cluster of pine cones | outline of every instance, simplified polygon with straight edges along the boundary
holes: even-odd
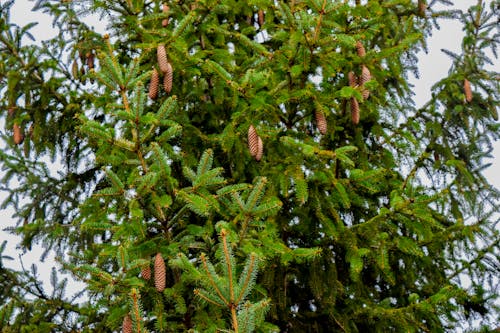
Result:
[[[172,90],[173,78],[173,68],[171,64],[168,60],[167,53],[165,45],[161,44],[157,46],[157,58],[158,68],[161,69],[159,73],[155,66],[152,71],[151,76],[148,95],[150,99],[156,99],[159,91],[160,73],[161,72],[163,75],[163,88],[168,95]],[[163,13],[167,14],[169,10],[169,6],[163,3],[162,9]],[[162,19],[162,26],[165,27],[169,24],[169,18]]]

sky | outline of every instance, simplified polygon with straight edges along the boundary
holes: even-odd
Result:
[[[429,42],[429,54],[421,53],[419,57],[420,78],[411,80],[415,87],[417,105],[421,105],[428,101],[431,95],[430,87],[437,81],[446,76],[451,64],[451,59],[440,50],[445,49],[459,53],[461,40],[463,33],[459,24],[452,21],[442,21],[441,30],[435,31]],[[5,238],[9,241],[5,254],[13,257],[15,261],[5,261],[6,266],[20,269],[20,258],[23,262],[24,267],[28,268],[33,263],[38,263],[39,269],[39,278],[44,281],[50,281],[50,270],[55,264],[53,257],[49,256],[42,265],[38,260],[43,250],[38,246],[34,246],[32,251],[26,253],[19,257],[20,251],[15,248],[20,240],[4,231],[4,227],[16,225],[11,218],[13,212],[10,208],[0,211],[0,245]],[[41,39],[54,36],[55,31],[52,27],[52,22],[50,17],[39,12],[31,12],[34,1],[22,0],[16,0],[12,14],[12,21],[22,25],[32,22],[40,23],[31,31],[39,43]],[[491,166],[483,172],[487,178],[495,187],[500,189],[500,142],[496,142]],[[105,33],[105,23],[94,19],[90,16],[83,19],[91,26],[94,26],[97,31]],[[465,9],[475,1],[469,0],[454,0],[454,8]],[[70,287],[77,291],[85,285],[74,282]],[[0,193],[0,203],[4,200],[5,194]],[[496,71],[499,71],[497,60],[496,65]],[[47,285],[48,292],[52,289]]]

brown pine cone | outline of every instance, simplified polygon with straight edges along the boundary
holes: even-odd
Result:
[[[315,110],[315,118],[317,127],[320,133],[323,135],[327,133],[327,122],[325,116],[321,111]]]
[[[360,111],[359,104],[356,98],[351,98],[351,116],[352,122],[355,126],[356,125],[359,123],[360,117]]]
[[[361,41],[357,41],[356,44],[356,48],[358,56],[363,57],[366,55],[366,51]]]
[[[14,123],[13,128],[13,139],[15,144],[17,145],[21,144],[24,140],[24,135],[20,126],[16,123]]]
[[[257,155],[258,151],[258,140],[259,136],[258,136],[256,131],[253,125],[250,125],[247,136],[248,136],[248,145],[251,156],[254,157]]]
[[[148,263],[148,265],[143,267],[141,271],[141,277],[145,280],[149,281],[151,278],[151,269],[149,265]]]
[[[256,161],[260,161],[263,155],[263,142],[259,135],[257,145],[258,149],[256,154],[255,157]]]
[[[87,52],[86,55],[86,62],[89,69],[89,70],[94,68],[94,63],[95,55],[91,52]]]
[[[163,13],[168,13],[170,8],[169,7],[165,2],[162,6],[162,9]],[[169,20],[170,19],[166,18],[162,20],[162,26],[165,27],[168,25],[169,21]]]
[[[154,266],[154,277],[155,287],[158,292],[162,292],[165,288],[166,284],[166,268],[165,263],[162,257],[161,253],[157,253],[155,257]]]
[[[473,98],[470,82],[468,79],[464,79],[463,87],[466,100],[469,104],[471,102]]]
[[[362,65],[362,68],[360,80],[360,85],[364,85],[367,82],[371,80],[371,74],[368,68],[364,65]]]
[[[159,67],[161,71],[161,72],[166,73],[168,70],[168,62],[166,50],[165,46],[163,44],[159,44],[157,48],[157,59]]]
[[[129,315],[128,314],[124,317],[122,325],[122,333],[133,333],[133,324],[131,319]]]
[[[351,70],[348,74],[348,78],[349,86],[354,88],[354,87],[358,86],[358,79],[354,72],[352,71]]]
[[[425,17],[426,15],[426,11],[428,7],[425,0],[418,0],[418,15],[422,17]]]
[[[80,76],[80,74],[78,66],[77,60],[75,59],[72,64],[71,71],[72,75],[74,79],[78,79]]]
[[[171,64],[169,63],[167,63],[167,71],[165,72],[163,84],[164,86],[164,90],[168,93],[170,93],[172,89],[173,79],[173,69]]]
[[[265,15],[263,10],[261,9],[259,9],[258,12],[258,23],[261,28],[264,24],[265,20]]]
[[[362,70],[360,80],[360,84],[362,87],[362,95],[364,100],[368,99],[370,93],[369,90],[364,87],[364,84],[369,81],[371,80],[371,74],[368,68],[364,65],[362,65]]]
[[[156,99],[158,95],[159,81],[159,74],[155,67],[153,68],[150,81],[148,96],[152,99]]]

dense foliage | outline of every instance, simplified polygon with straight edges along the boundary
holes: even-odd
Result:
[[[2,206],[14,206],[19,225],[8,230],[21,236],[23,250],[39,242],[60,261],[60,269],[52,273],[53,294],[46,293],[34,270],[13,271],[0,262],[0,332],[450,332],[480,318],[485,332],[498,320],[499,260],[498,193],[481,174],[498,133],[499,74],[490,70],[499,42],[498,1],[472,3],[467,13],[455,10],[449,0],[340,1],[322,0],[271,1],[201,0],[152,0],[82,1],[38,0],[34,9],[52,15],[58,35],[39,44],[27,43],[32,23],[21,27],[10,20],[11,1],[0,3],[0,109],[5,128],[1,135],[6,147],[0,154],[3,171],[2,189],[9,195]],[[417,53],[426,48],[426,40],[443,18],[463,22],[465,34],[461,54],[448,53],[453,62],[448,75],[432,87],[432,98],[421,108],[415,107],[409,76],[418,74]],[[65,293],[66,280],[57,278],[62,271],[87,284],[83,299]],[[107,35],[100,35],[81,20],[90,13],[109,23]],[[449,4],[448,11],[435,10],[439,4]]]

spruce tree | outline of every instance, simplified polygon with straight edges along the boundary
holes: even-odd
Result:
[[[481,175],[498,135],[499,74],[487,66],[497,61],[499,1],[477,1],[464,13],[445,0],[337,1],[315,0],[277,1],[152,0],[82,1],[37,0],[33,9],[52,15],[58,35],[38,45],[24,43],[34,24],[20,25],[9,18],[13,0],[0,3],[0,108],[5,127],[1,134],[5,147],[0,153],[3,171],[2,188],[8,195],[2,207],[13,206],[18,225],[7,230],[22,237],[21,248],[28,251],[35,242],[56,255],[61,268],[52,272],[53,293],[46,293],[35,269],[16,271],[6,268],[0,246],[0,332],[450,332],[480,318],[483,332],[493,328],[499,314],[497,301],[499,267],[498,192]],[[432,98],[417,109],[409,77],[418,74],[417,53],[426,49],[426,41],[443,18],[462,22],[465,33],[460,54],[448,53],[453,62],[448,74],[432,87]],[[99,34],[81,20],[89,13],[109,22],[107,34]],[[66,294],[63,272],[87,286],[75,296]],[[447,10],[436,10],[439,4],[450,5]]]

